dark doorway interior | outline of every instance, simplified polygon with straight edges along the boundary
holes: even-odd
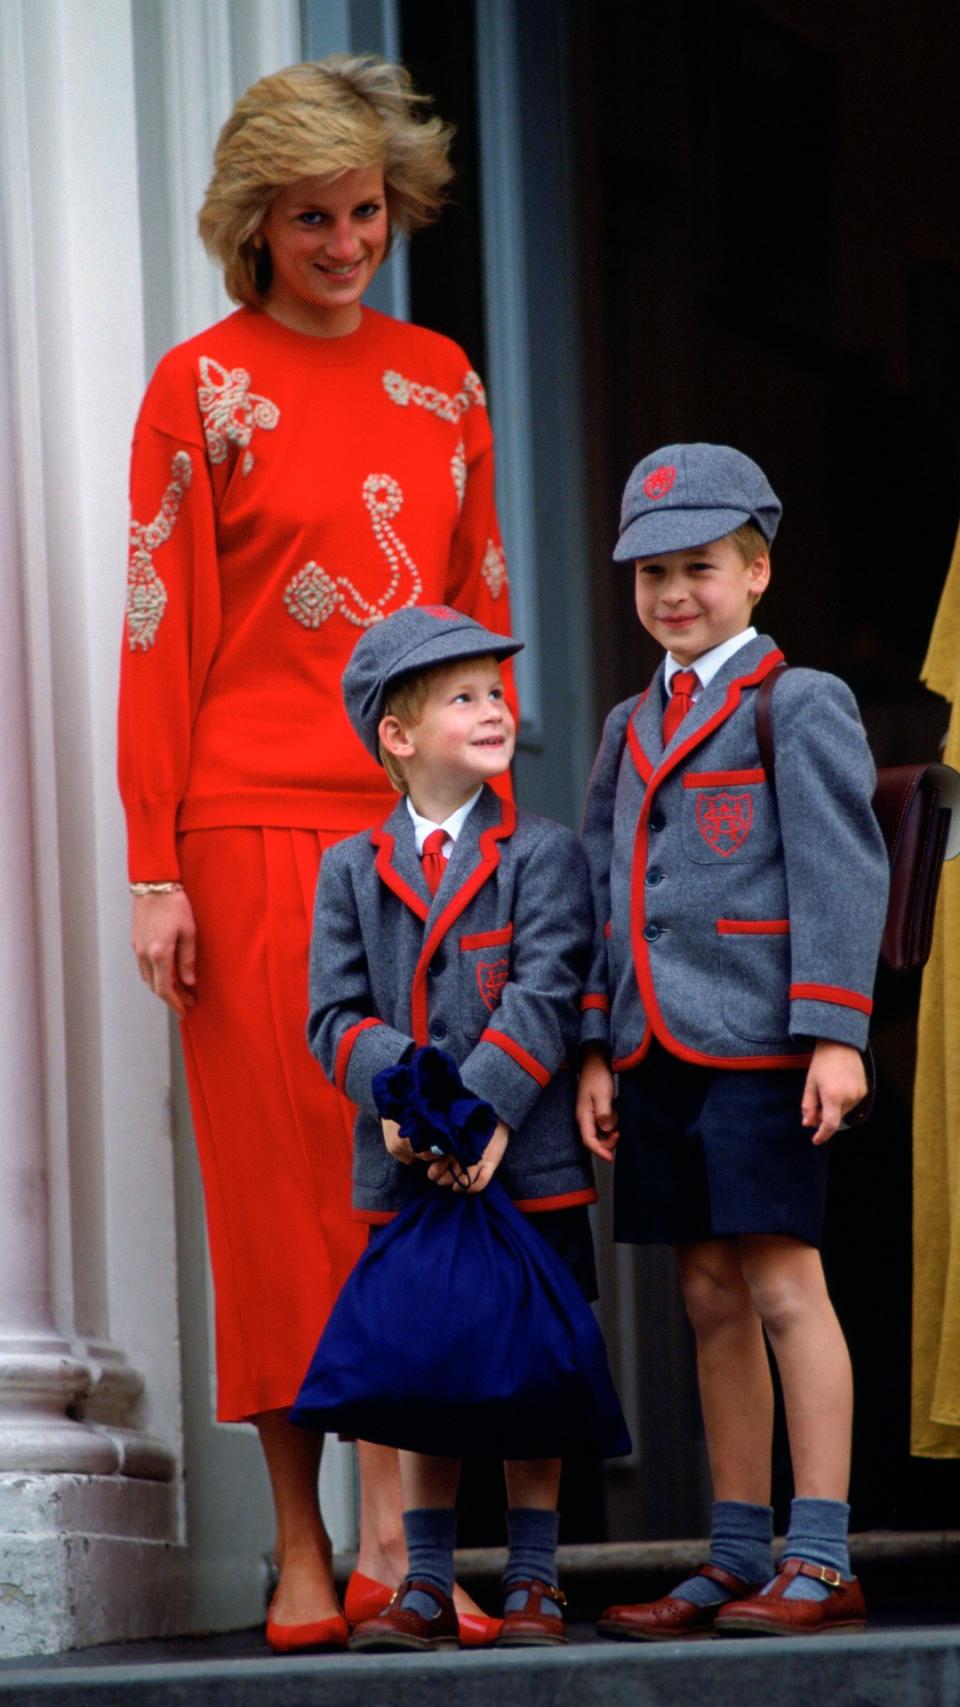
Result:
[[[946,0],[885,9],[859,0],[817,7],[800,0],[691,0],[675,5],[598,5],[575,0],[570,8],[580,175],[580,254],[593,531],[598,715],[641,684],[656,660],[632,613],[630,576],[608,565],[623,482],[635,459],[661,443],[692,438],[734,443],[764,465],[786,506],[761,626],[775,633],[790,660],[837,671],[857,691],[879,763],[935,756],[947,711],[917,680],[957,526],[960,368],[960,228],[956,215],[960,159],[955,103],[960,77],[960,13]],[[856,1527],[940,1528],[960,1491],[960,1464],[913,1461],[908,1454],[910,1265],[910,1112],[917,983],[881,984],[875,1037],[882,1078],[878,1114],[861,1136],[836,1141],[827,1258],[833,1291],[850,1338],[858,1385],[853,1502]],[[653,1532],[642,1492],[620,1491],[610,1533]],[[674,1444],[648,1442],[647,1465],[688,1453],[686,1411],[677,1418]],[[781,1452],[778,1519],[789,1488]]]

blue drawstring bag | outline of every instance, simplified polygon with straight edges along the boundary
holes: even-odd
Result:
[[[606,1457],[628,1453],[631,1445],[594,1315],[568,1268],[513,1204],[495,1177],[482,1193],[470,1195],[434,1185],[419,1168],[415,1194],[360,1259],[339,1295],[290,1415],[295,1423],[432,1455],[456,1457],[484,1453],[504,1458],[557,1457],[583,1453]],[[449,1156],[464,1169],[478,1159],[497,1122],[493,1108],[466,1092],[452,1058],[430,1047],[417,1050],[409,1062],[376,1075],[372,1088],[382,1117],[397,1120],[401,1133],[425,1157]]]

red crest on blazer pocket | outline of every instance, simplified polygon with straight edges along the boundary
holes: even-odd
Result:
[[[698,794],[696,805],[697,824],[703,838],[711,849],[722,857],[727,857],[743,845],[751,830],[753,815],[751,797],[747,794],[716,793],[718,794]]]
[[[507,957],[503,957],[491,963],[479,961],[477,967],[477,981],[481,996],[487,1009],[492,1012],[498,1004],[502,989],[509,977],[509,961]]]

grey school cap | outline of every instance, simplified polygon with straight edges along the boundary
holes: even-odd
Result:
[[[747,522],[753,523],[771,544],[783,509],[760,467],[747,456],[729,446],[693,443],[665,446],[638,462],[627,480],[621,508],[620,534],[613,556],[615,561],[629,561],[667,551],[692,549],[725,536]]]
[[[463,614],[445,606],[413,606],[399,610],[365,630],[356,645],[342,678],[342,695],[351,724],[364,745],[379,760],[378,733],[388,688],[401,677],[434,666],[490,654],[500,660],[517,653],[525,643],[489,630]]]

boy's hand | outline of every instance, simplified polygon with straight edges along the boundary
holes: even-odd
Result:
[[[821,1039],[816,1044],[804,1087],[801,1108],[803,1126],[816,1127],[811,1142],[817,1146],[827,1141],[836,1131],[847,1112],[863,1099],[867,1092],[866,1074],[860,1053],[854,1047]]]
[[[619,1136],[618,1121],[614,1097],[615,1088],[613,1074],[603,1051],[595,1047],[586,1047],[580,1073],[576,1107],[577,1119],[583,1144],[590,1152],[611,1164]]]
[[[390,1155],[399,1162],[407,1165],[419,1159],[408,1140],[400,1136],[398,1123],[384,1118],[381,1123],[386,1147]]]
[[[479,1161],[466,1170],[447,1158],[441,1158],[429,1165],[428,1177],[437,1184],[470,1194],[482,1192],[489,1183],[504,1154],[509,1137],[509,1129],[503,1122],[499,1122],[485,1148]]]

